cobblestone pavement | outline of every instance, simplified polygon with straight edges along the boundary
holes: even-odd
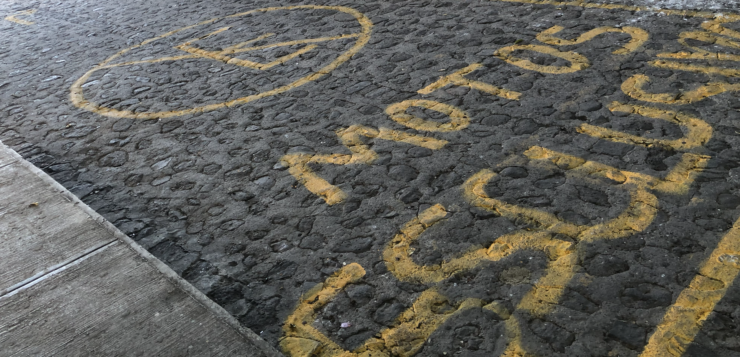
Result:
[[[61,2],[3,1],[0,5],[5,20],[0,25],[0,139],[45,171],[288,356],[406,356],[740,356],[740,291],[732,283],[740,269],[740,225],[734,228],[740,202],[740,16],[733,1],[628,1],[559,3],[555,1],[276,1],[129,1],[124,3],[65,0]],[[723,16],[680,9],[688,5],[723,11]],[[655,11],[656,3],[675,10]]]

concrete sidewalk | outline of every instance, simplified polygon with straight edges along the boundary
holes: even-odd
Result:
[[[0,356],[92,355],[161,356],[281,356],[272,347],[248,329],[244,328],[224,310],[135,243],[44,173],[0,142],[0,296]]]

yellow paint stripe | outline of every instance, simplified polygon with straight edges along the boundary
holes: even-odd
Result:
[[[342,357],[387,357],[391,356],[408,357],[412,356],[421,348],[428,338],[440,325],[459,312],[475,307],[482,308],[483,302],[478,299],[465,299],[457,308],[439,313],[435,307],[448,303],[448,299],[433,288],[422,292],[416,299],[410,308],[403,312],[396,320],[393,327],[381,331],[379,338],[371,338],[353,352],[348,352],[318,330],[313,325],[317,312],[329,302],[349,284],[358,282],[365,274],[365,270],[356,262],[344,267],[326,280],[323,284],[319,284],[301,297],[295,310],[286,320],[283,326],[284,337],[280,342],[281,349],[289,356]]]
[[[376,129],[359,125],[353,125],[347,128],[337,130],[337,135],[344,146],[348,148],[351,154],[312,154],[298,153],[285,155],[281,158],[281,162],[288,167],[288,171],[303,185],[311,192],[323,198],[327,204],[331,205],[343,202],[349,196],[339,188],[331,184],[312,171],[309,166],[310,163],[342,165],[359,164],[369,165],[377,159],[378,154],[362,141],[362,137],[372,138],[402,142],[435,150],[444,147],[448,142],[443,140],[410,134],[386,128]]]
[[[683,138],[675,139],[660,139],[648,138],[602,127],[595,126],[590,124],[583,124],[577,128],[578,132],[606,140],[634,145],[647,146],[659,144],[668,146],[677,150],[687,150],[702,146],[711,138],[713,130],[711,126],[703,120],[678,112],[617,102],[613,102],[608,109],[615,111],[632,113],[650,118],[663,120],[677,124],[687,129],[687,132]]]
[[[334,298],[347,284],[359,281],[367,273],[358,263],[350,263],[328,278],[323,284],[319,284],[301,297],[295,310],[286,320],[283,327],[284,337],[280,342],[281,349],[289,356],[309,356],[319,354],[316,356],[339,356],[344,350],[330,339],[313,327],[316,312]],[[304,350],[310,346],[313,346],[312,350]]]
[[[569,40],[553,36],[561,31],[565,28],[557,25],[539,33],[536,37],[540,42],[558,46],[574,45],[583,43],[589,41],[598,36],[609,32],[616,33],[625,33],[631,35],[631,40],[620,49],[613,51],[614,54],[627,54],[635,51],[649,39],[649,33],[642,29],[634,27],[625,27],[621,28],[609,27],[601,27],[585,32],[575,39]]]
[[[573,6],[587,8],[610,9],[614,9],[641,12],[657,12],[669,15],[688,17],[698,17],[712,19],[716,17],[716,13],[705,11],[685,10],[663,9],[657,9],[653,7],[644,7],[629,5],[592,2],[585,0],[569,1],[547,0],[489,0],[495,2],[503,2],[548,5],[561,6]],[[723,13],[723,15],[729,19],[740,19],[740,15],[732,13]]]
[[[710,74],[717,74],[730,77],[740,77],[740,69],[726,68],[711,66],[692,65],[674,61],[658,60],[649,62],[649,64],[655,67],[675,70],[695,72]]]
[[[431,100],[411,99],[389,105],[384,112],[393,120],[400,124],[413,129],[421,131],[436,132],[445,132],[458,131],[467,127],[470,123],[470,118],[466,112],[455,106]],[[440,122],[432,120],[426,120],[406,113],[406,110],[411,107],[417,107],[432,110],[446,115],[450,118],[450,122]]]
[[[661,58],[679,59],[694,60],[706,60],[729,61],[740,61],[740,55],[736,55],[727,53],[715,52],[696,52],[692,53],[681,51],[683,52],[671,53],[660,53],[655,56]]]
[[[725,82],[711,82],[690,91],[683,92],[677,95],[672,93],[648,93],[643,90],[644,86],[649,83],[649,77],[642,74],[636,74],[628,79],[622,84],[621,88],[624,93],[631,97],[639,100],[648,102],[678,105],[684,105],[699,101],[709,97],[721,94],[728,91],[736,91],[740,90],[740,84],[732,84]]]
[[[731,23],[737,21],[736,16],[734,19],[733,17],[717,16],[714,20],[705,22],[701,24],[701,27],[709,31],[725,36],[737,39],[740,39],[740,32],[735,30],[729,29],[720,24],[727,23]]]
[[[512,100],[519,100],[521,93],[497,87],[484,82],[467,79],[464,76],[482,67],[482,65],[478,63],[474,63],[451,74],[440,78],[440,79],[417,92],[421,94],[429,94],[448,85],[452,85],[468,87],[474,89],[488,93],[492,95],[501,97]]]
[[[697,46],[690,45],[686,40],[689,39],[698,42],[703,42],[708,45],[717,46],[722,46],[736,49],[740,48],[740,43],[724,37],[718,36],[712,33],[705,31],[692,31],[680,33],[678,42],[687,47],[692,49],[697,52],[702,53],[708,53],[710,52]]]
[[[193,55],[183,55],[179,56],[175,56],[163,57],[155,59],[135,61],[126,62],[110,64],[101,67],[98,69],[104,69],[125,66],[141,64],[148,63],[155,63],[169,61],[176,61],[186,59],[200,58],[203,56]]]
[[[305,44],[310,44],[331,41],[335,40],[357,38],[363,35],[360,33],[355,33],[351,34],[345,34],[341,35],[308,39],[289,41],[259,46],[244,48],[235,49],[232,53],[239,53],[258,50],[265,49],[298,45]]]
[[[653,190],[676,195],[683,195],[687,193],[691,185],[701,173],[709,162],[712,156],[694,154],[690,153],[686,153],[682,155],[681,159],[665,177],[664,179],[657,182],[652,186]]]
[[[388,268],[399,280],[420,283],[436,283],[448,278],[455,273],[471,269],[477,266],[483,261],[497,261],[515,252],[522,250],[545,251],[552,260],[556,260],[572,251],[573,243],[552,238],[552,234],[562,234],[572,237],[578,242],[589,242],[598,239],[612,239],[624,237],[647,228],[657,213],[658,201],[656,197],[645,190],[647,184],[657,181],[649,176],[621,171],[606,165],[575,158],[536,146],[525,153],[532,160],[545,160],[567,165],[569,177],[588,178],[589,175],[598,174],[607,177],[623,177],[622,186],[630,191],[630,204],[616,217],[603,223],[591,226],[577,225],[563,221],[549,212],[510,204],[488,197],[485,191],[485,185],[497,175],[489,170],[482,170],[469,178],[463,186],[464,196],[471,205],[491,211],[509,219],[525,220],[537,227],[533,232],[517,232],[500,237],[488,248],[476,249],[436,265],[422,266],[413,261],[411,245],[425,230],[445,217],[446,212],[441,205],[436,205],[422,212],[420,216],[408,222],[385,248],[383,256]]]
[[[19,12],[15,12],[17,13],[5,17],[4,20],[8,21],[23,25],[34,25],[35,23],[27,20],[19,19],[18,16],[29,16],[34,14],[39,10],[37,9],[31,9],[22,11]]]
[[[707,164],[711,158],[710,156],[687,153],[683,154],[680,161],[662,179],[650,175],[616,169],[608,165],[586,160],[545,148],[535,146],[525,151],[525,156],[534,160],[547,160],[555,164],[562,169],[579,171],[578,178],[587,180],[593,176],[594,180],[590,182],[596,184],[600,183],[595,179],[604,178],[609,179],[621,184],[626,184],[638,187],[642,187],[665,193],[680,195],[687,193],[689,187]],[[653,202],[649,200],[643,202]]]
[[[738,220],[722,239],[707,259],[702,264],[697,275],[690,283],[688,287],[681,292],[676,301],[668,310],[660,324],[656,327],[640,357],[677,357],[683,354],[715,307],[733,283],[740,272],[740,220]]]
[[[507,62],[518,67],[543,73],[554,74],[561,74],[572,73],[589,67],[590,63],[586,57],[574,52],[563,52],[548,46],[528,44],[529,45],[513,45],[498,49],[493,55]],[[571,66],[547,66],[536,64],[527,59],[521,59],[512,55],[517,51],[531,51],[549,55],[563,59],[569,62]]]

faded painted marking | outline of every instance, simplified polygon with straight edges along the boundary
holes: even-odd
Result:
[[[705,60],[728,61],[740,61],[740,55],[737,55],[719,52],[692,53],[683,51],[675,53],[661,53],[656,55],[656,57],[661,58],[679,59],[692,60]]]
[[[677,150],[687,150],[702,146],[711,138],[713,130],[711,126],[703,120],[681,113],[673,111],[616,102],[613,102],[608,109],[615,111],[632,113],[650,118],[663,120],[680,125],[687,130],[683,138],[675,139],[659,139],[647,138],[589,124],[582,124],[578,129],[579,132],[595,137],[610,141],[642,146],[659,145],[663,145],[668,146]]]
[[[283,327],[285,336],[280,342],[281,349],[289,356],[344,357],[384,357],[395,356],[408,357],[413,355],[421,348],[428,337],[443,323],[457,313],[470,308],[483,307],[484,303],[480,300],[471,298],[463,301],[458,307],[446,312],[435,311],[435,307],[447,303],[448,299],[432,288],[422,292],[409,309],[403,312],[396,320],[393,327],[382,330],[377,338],[370,338],[361,346],[352,352],[346,351],[313,326],[317,311],[324,306],[350,283],[358,282],[366,273],[358,263],[352,263],[340,269],[337,273],[302,296],[294,312],[287,319]]]
[[[226,48],[221,51],[210,51],[190,46],[194,41],[219,33],[223,30],[229,30],[225,28],[216,31],[201,38],[184,43],[175,47],[176,48],[194,55],[197,57],[207,58],[230,64],[261,70],[265,70],[284,63],[316,48],[317,46],[312,44],[323,42],[345,39],[357,38],[361,34],[349,34],[327,37],[282,42],[273,44],[251,47],[243,47],[249,44],[275,35],[273,34],[266,34],[252,40],[243,42]],[[267,63],[259,63],[242,59],[231,57],[229,55],[251,51],[300,45],[311,44],[293,52],[287,55],[282,56],[275,60]]]
[[[327,204],[331,205],[342,202],[347,198],[347,194],[339,188],[331,184],[312,171],[309,166],[310,163],[343,165],[356,164],[364,164],[369,165],[377,159],[377,153],[362,141],[362,137],[401,142],[427,148],[433,150],[437,150],[445,146],[448,142],[443,140],[410,134],[382,127],[378,129],[371,128],[359,125],[353,125],[348,128],[338,130],[337,134],[341,141],[349,150],[352,154],[314,154],[296,153],[283,156],[281,160],[293,176],[311,192],[323,198]]]
[[[613,177],[622,177],[626,178],[619,184],[630,192],[631,199],[627,208],[617,217],[609,221],[591,226],[581,225],[565,222],[548,212],[506,203],[488,196],[485,191],[485,185],[497,175],[489,170],[483,170],[469,178],[463,186],[464,195],[471,205],[495,212],[503,217],[526,220],[540,230],[532,232],[517,232],[500,237],[489,247],[475,250],[437,265],[421,266],[414,262],[411,256],[411,244],[429,227],[444,218],[446,213],[442,205],[436,205],[426,210],[417,218],[407,223],[386,247],[384,251],[384,259],[388,268],[399,280],[420,283],[437,283],[456,273],[474,268],[484,261],[498,261],[517,251],[528,249],[546,251],[551,259],[558,259],[572,250],[573,244],[567,241],[552,239],[551,235],[558,234],[569,236],[578,242],[618,238],[644,230],[652,221],[657,211],[658,202],[656,197],[645,190],[647,182],[641,175],[622,171],[603,164],[582,160],[542,148],[535,147],[525,153],[531,160],[546,160],[562,164],[563,161],[578,161],[578,165],[570,164],[565,167],[569,177],[587,178],[597,172]]]
[[[400,124],[419,131],[438,132],[445,132],[458,131],[467,127],[470,123],[470,118],[464,111],[455,106],[431,100],[411,99],[389,105],[386,109],[386,113],[395,121]],[[426,120],[406,113],[406,110],[411,107],[417,107],[432,110],[447,115],[451,121],[443,123],[431,120]]]
[[[519,100],[521,93],[497,87],[487,83],[479,81],[467,79],[464,76],[482,67],[482,65],[478,63],[474,63],[451,74],[440,78],[439,80],[418,91],[421,94],[429,94],[448,85],[452,85],[468,87],[474,89],[488,93],[492,95],[501,97],[512,100]]]
[[[150,119],[167,118],[211,111],[248,103],[263,98],[279,94],[316,80],[329,73],[348,60],[367,44],[369,40],[372,27],[372,22],[363,14],[356,10],[346,7],[338,6],[299,5],[298,6],[272,7],[248,11],[224,17],[233,18],[264,12],[283,10],[310,9],[335,10],[352,15],[361,26],[362,30],[358,33],[323,38],[292,41],[256,47],[246,48],[241,44],[230,46],[229,51],[236,53],[264,48],[288,46],[326,41],[333,39],[356,38],[354,45],[330,63],[317,71],[284,86],[256,94],[224,102],[211,104],[188,109],[169,111],[136,113],[129,110],[121,110],[105,107],[89,101],[84,97],[83,86],[95,72],[107,68],[122,66],[124,64],[110,65],[113,61],[133,50],[180,32],[200,26],[211,24],[223,18],[216,18],[204,21],[197,24],[178,29],[144,41],[137,45],[122,50],[108,58],[86,73],[73,83],[70,89],[70,100],[76,107],[109,117],[119,118]],[[160,62],[204,57],[214,59],[214,57],[225,56],[216,52],[201,50],[191,46],[184,47],[196,53],[191,55],[160,58],[151,62],[143,61],[126,62],[129,64]],[[232,63],[244,66],[265,69],[267,64],[248,63],[240,60]],[[294,53],[279,60],[287,61],[298,55]],[[301,50],[305,51],[312,50],[311,46],[306,46]]]
[[[554,48],[548,46],[528,44],[529,45],[512,45],[497,50],[493,55],[511,64],[526,69],[543,73],[558,74],[572,73],[589,67],[590,63],[586,57],[574,52],[562,52]],[[531,51],[549,55],[563,59],[569,62],[571,66],[548,66],[536,64],[527,59],[521,59],[512,55],[517,51]]]
[[[662,321],[656,328],[640,357],[671,357],[680,356],[684,353],[716,306],[735,280],[740,272],[740,220],[738,220],[722,239],[707,259],[701,266],[698,273],[686,289],[681,292],[673,305],[669,307]]]
[[[13,14],[5,17],[4,20],[8,21],[23,25],[34,25],[35,23],[36,22],[26,21],[28,20],[19,19],[18,16],[29,16],[34,14],[39,10],[37,9],[30,9],[28,10],[20,11]]]
[[[622,170],[618,170],[610,166],[596,162],[586,160],[545,148],[535,146],[526,151],[525,155],[530,159],[550,161],[562,169],[569,170],[577,170],[580,179],[591,180],[593,184],[598,184],[600,179],[608,179],[620,184],[630,184],[664,193],[679,195],[687,193],[689,187],[707,164],[711,157],[689,153],[683,154],[680,161],[662,179],[650,175]]]
[[[694,52],[683,51],[676,53],[660,53],[656,57],[673,60],[658,60],[650,62],[650,65],[661,68],[710,74],[717,74],[730,77],[740,77],[740,70],[729,68],[691,64],[680,62],[682,60],[723,61],[740,61],[740,55],[724,52],[712,51],[690,44],[687,40],[694,42],[702,42],[713,47],[724,47],[730,49],[740,49],[740,36],[740,32],[726,28],[721,24],[740,21],[740,16],[733,14],[728,15],[718,15],[713,20],[705,22],[700,26],[706,31],[688,31],[680,34],[678,42]],[[720,82],[716,82],[699,89],[710,93],[697,93],[714,95],[731,90],[737,90],[735,85]]]
[[[643,7],[631,5],[603,3],[587,2],[587,0],[566,1],[550,0],[489,0],[495,2],[506,2],[515,3],[536,4],[560,6],[573,6],[586,8],[613,9],[644,12],[655,12],[670,15],[689,17],[696,17],[712,19],[716,17],[717,13],[706,11],[687,10],[661,9],[653,7]],[[740,19],[740,15],[732,13],[725,13],[722,15],[729,19]]]
[[[680,105],[688,104],[730,91],[736,91],[740,90],[740,84],[732,84],[725,82],[711,82],[695,89],[677,94],[669,93],[648,93],[642,89],[650,81],[648,76],[641,74],[636,74],[628,79],[622,84],[621,88],[623,92],[633,98],[643,101],[657,103]]]
[[[562,221],[552,214],[545,211],[513,205],[488,197],[485,191],[485,185],[497,175],[489,170],[482,170],[469,178],[463,186],[465,198],[474,206],[489,210],[509,218],[526,220],[543,231],[555,234],[561,234],[571,237],[579,242],[590,241],[597,239],[611,239],[620,238],[643,230],[649,225],[657,211],[658,202],[656,197],[647,191],[645,183],[638,175],[595,162],[582,160],[580,165],[570,168],[564,168],[567,176],[582,179],[589,183],[589,176],[596,174],[602,174],[612,176],[621,175],[627,179],[619,185],[630,192],[630,202],[627,208],[617,217],[606,222],[591,226],[574,224]],[[569,159],[568,155],[563,154],[540,147],[534,147],[524,153],[532,160],[546,160],[556,163]]]
[[[541,42],[552,45],[561,46],[581,44],[603,34],[610,33],[624,33],[631,36],[631,40],[621,48],[611,52],[614,54],[628,54],[635,51],[646,42],[649,38],[648,32],[642,29],[634,27],[625,27],[621,28],[609,27],[601,27],[585,32],[575,39],[569,40],[553,36],[565,28],[561,26],[554,26],[536,35],[536,38]]]
[[[708,74],[717,74],[729,77],[740,77],[740,69],[725,68],[713,66],[692,65],[675,61],[656,60],[649,62],[649,64],[656,67],[661,68],[684,71],[696,72]]]

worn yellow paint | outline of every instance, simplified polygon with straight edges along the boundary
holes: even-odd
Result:
[[[690,91],[683,92],[679,94],[667,93],[648,93],[642,89],[649,81],[649,77],[642,74],[636,74],[628,79],[622,84],[621,88],[624,93],[635,99],[648,102],[678,105],[684,105],[699,101],[709,97],[721,94],[728,91],[736,91],[740,90],[740,84],[732,84],[725,82],[711,82],[707,84]]]
[[[234,59],[226,56],[220,57],[216,54],[222,54],[226,55],[248,51],[270,48],[291,46],[322,42],[341,39],[358,37],[358,34],[340,35],[336,36],[281,42],[267,45],[243,48],[244,45],[254,42],[273,36],[275,34],[270,33],[258,37],[226,48],[222,51],[205,51],[201,55],[195,54],[175,56],[163,57],[151,59],[108,64],[99,68],[99,70],[117,67],[129,66],[147,63],[154,63],[187,59],[202,58],[209,58],[225,62],[236,60],[230,64],[239,65],[237,62],[242,63],[240,59]],[[265,64],[251,64],[245,67],[255,68]],[[304,50],[308,47],[316,48],[311,45],[298,51],[309,52]],[[286,61],[295,57],[295,56],[286,59]],[[208,55],[204,54],[206,52],[212,53]],[[267,69],[263,65],[262,70]],[[293,56],[291,54],[286,56]]]
[[[558,74],[572,73],[589,67],[590,63],[586,57],[574,52],[563,52],[549,46],[528,44],[529,45],[513,45],[502,48],[496,51],[493,55],[511,64],[522,68],[543,73]],[[516,51],[531,51],[549,55],[563,59],[570,62],[570,66],[547,66],[535,64],[528,60],[519,58],[512,55]]]
[[[208,58],[230,64],[261,70],[265,70],[284,63],[316,48],[317,46],[312,44],[342,39],[355,38],[359,37],[359,34],[341,35],[301,40],[288,41],[266,45],[250,47],[244,47],[247,45],[275,35],[271,33],[263,35],[251,40],[227,47],[220,51],[209,51],[191,46],[193,42],[209,37],[229,29],[228,27],[216,31],[196,39],[188,41],[174,48],[190,53],[196,57]],[[234,54],[271,48],[293,46],[311,44],[268,63],[259,63],[232,57],[229,56]]]
[[[458,312],[471,308],[481,308],[485,304],[479,299],[465,299],[459,306],[448,311],[438,311],[437,307],[448,303],[448,299],[432,288],[421,293],[409,308],[398,317],[392,327],[382,330],[379,335],[364,342],[362,346],[351,352],[345,350],[313,326],[317,311],[324,306],[349,284],[357,282],[366,274],[364,270],[359,264],[353,263],[344,267],[332,276],[302,296],[295,310],[287,319],[283,327],[284,337],[280,342],[281,349],[289,356],[342,357],[388,357],[392,356],[409,357],[415,354],[431,334],[443,323]]]
[[[311,192],[323,198],[327,204],[332,205],[342,202],[347,198],[347,194],[339,188],[331,184],[312,171],[309,166],[310,163],[344,165],[355,164],[370,164],[376,160],[379,155],[362,141],[362,137],[401,142],[426,148],[433,150],[437,150],[445,146],[448,142],[444,140],[415,135],[382,127],[378,129],[358,125],[354,125],[344,129],[337,130],[337,134],[343,145],[348,148],[351,154],[313,154],[299,153],[287,154],[281,158],[281,162],[288,167],[288,171],[303,185]]]
[[[478,63],[474,63],[451,74],[440,78],[440,79],[417,92],[421,94],[429,94],[448,85],[453,85],[467,87],[488,93],[492,95],[501,97],[512,100],[519,100],[521,93],[497,87],[487,83],[479,81],[467,79],[464,76],[482,67],[482,65]]]
[[[690,45],[686,40],[688,39],[700,42],[703,42],[709,45],[718,46],[722,46],[736,49],[740,48],[740,43],[724,37],[715,35],[715,34],[705,31],[693,31],[689,32],[680,33],[678,42],[687,47],[699,53],[713,53],[697,46]]]
[[[590,181],[595,185],[601,183],[604,178],[620,184],[627,184],[664,193],[679,195],[686,193],[693,182],[710,160],[710,156],[687,153],[683,154],[680,161],[661,179],[650,175],[622,170],[618,170],[610,166],[592,161],[588,161],[577,157],[541,147],[534,146],[525,152],[525,156],[533,160],[546,160],[565,170],[573,170],[578,173],[578,177],[582,180]],[[538,162],[532,162],[535,166]],[[651,199],[645,202],[652,202]]]
[[[505,328],[509,341],[501,357],[529,357],[534,356],[526,349],[520,319],[535,317],[542,318],[551,311],[558,303],[566,287],[574,275],[578,266],[578,255],[573,251],[549,261],[546,275],[538,280],[519,302],[515,309],[518,314],[505,320]],[[523,311],[529,315],[521,314]]]
[[[489,210],[508,218],[524,220],[537,227],[541,231],[568,236],[579,242],[586,242],[598,239],[611,239],[620,238],[643,230],[649,225],[657,211],[658,202],[656,197],[648,191],[644,181],[639,174],[624,171],[599,163],[584,160],[580,165],[565,169],[567,177],[574,177],[588,182],[588,179],[601,175],[615,176],[620,175],[626,179],[621,183],[622,187],[630,192],[630,202],[627,207],[620,215],[613,219],[593,226],[578,225],[560,220],[554,215],[546,211],[509,204],[489,197],[485,192],[485,185],[497,175],[493,171],[484,169],[469,178],[463,186],[465,198],[474,206]],[[557,164],[574,157],[539,147],[534,147],[524,153],[532,160],[547,160]]]
[[[690,60],[700,60],[731,61],[740,61],[740,55],[736,55],[727,53],[717,52],[701,52],[703,53],[681,51],[676,53],[660,53],[655,56],[661,58],[679,59]]]
[[[681,159],[663,179],[654,183],[652,188],[656,191],[677,195],[682,195],[687,193],[690,187],[709,162],[711,157],[706,155],[701,155],[689,153],[682,154]]]
[[[440,132],[445,132],[458,131],[467,127],[470,123],[470,118],[465,112],[457,107],[447,104],[431,100],[411,99],[389,105],[386,109],[386,113],[395,121],[400,124],[419,131]],[[439,112],[446,115],[450,118],[450,122],[439,122],[420,118],[406,113],[406,110],[411,107],[419,107]]]
[[[737,16],[716,16],[713,20],[702,23],[701,26],[703,28],[714,33],[733,38],[740,39],[740,32],[735,30],[729,29],[721,25],[723,24],[735,22],[738,20]]]
[[[466,299],[455,312],[474,307],[496,312],[505,322],[508,344],[502,356],[517,357],[530,356],[520,324],[529,316],[544,318],[555,307],[578,268],[578,248],[580,243],[603,239],[619,238],[645,230],[657,214],[658,200],[648,189],[679,194],[684,192],[710,157],[687,153],[664,179],[627,171],[544,148],[535,146],[524,153],[532,165],[548,162],[566,171],[567,177],[574,177],[588,184],[599,184],[605,178],[613,181],[630,192],[630,204],[617,218],[590,227],[564,222],[548,212],[511,205],[487,196],[484,186],[497,175],[490,170],[483,170],[469,178],[463,186],[465,198],[474,206],[493,211],[502,216],[529,221],[537,229],[511,233],[498,238],[490,247],[470,251],[436,266],[420,266],[411,259],[411,244],[429,228],[441,222],[447,215],[445,208],[438,204],[427,209],[403,226],[384,250],[383,257],[389,270],[400,280],[426,284],[440,282],[456,273],[477,267],[484,261],[500,261],[518,250],[544,251],[549,261],[545,276],[538,279],[517,305],[513,314],[496,302],[487,304],[477,299]],[[349,282],[358,280],[357,274],[340,274],[308,293],[284,327],[286,336],[280,344],[288,356],[365,356],[413,356],[426,340],[450,315],[441,316],[431,313],[435,301],[445,301],[444,297],[431,288],[420,295],[412,307],[401,315],[394,327],[381,332],[380,337],[370,339],[353,352],[345,351],[310,325],[315,318],[315,312],[329,300]],[[740,269],[740,243],[736,240],[740,232],[740,223],[731,231],[734,246],[715,250],[716,260],[733,266],[735,276]],[[346,146],[362,145],[357,135],[374,134],[364,129],[356,128],[342,139]],[[700,305],[705,318],[725,291],[720,291],[714,302]],[[678,318],[665,331],[673,331],[676,321],[690,327],[702,323]],[[720,270],[715,266],[710,266],[704,276]],[[703,280],[691,286],[706,286]],[[696,295],[690,295],[691,302],[696,304]],[[686,313],[677,308],[677,314]],[[309,308],[306,301],[314,302]],[[656,346],[665,345],[659,341]],[[662,356],[658,354],[644,357]],[[734,276],[726,279],[731,282]]]
[[[582,124],[578,129],[579,132],[595,137],[615,142],[619,142],[628,144],[645,146],[656,145],[663,145],[668,146],[677,150],[687,150],[702,146],[711,138],[713,129],[709,124],[702,120],[679,112],[629,104],[625,104],[617,102],[613,102],[610,106],[610,111],[616,111],[632,113],[650,118],[663,120],[680,125],[686,129],[685,136],[677,139],[661,139],[647,138],[589,124]]]
[[[441,205],[432,206],[406,224],[387,246],[384,252],[384,259],[388,268],[399,280],[420,283],[437,283],[455,274],[476,267],[484,261],[498,261],[517,251],[526,250],[544,251],[549,261],[545,276],[539,278],[514,309],[519,314],[525,313],[530,316],[543,317],[555,307],[575,273],[579,259],[576,251],[579,242],[622,237],[644,230],[653,220],[657,211],[657,198],[644,190],[645,181],[628,173],[622,174],[618,169],[566,155],[542,148],[536,147],[527,153],[531,160],[547,160],[573,171],[572,175],[580,177],[590,173],[599,173],[608,177],[618,177],[621,173],[625,179],[621,182],[631,190],[632,201],[629,208],[614,220],[593,226],[580,226],[561,221],[547,212],[510,205],[488,197],[484,190],[485,186],[496,174],[485,169],[472,176],[463,186],[465,197],[475,206],[494,211],[505,217],[529,220],[540,229],[533,231],[519,231],[499,237],[490,247],[471,251],[438,265],[420,266],[411,259],[411,244],[428,228],[444,219],[447,213]],[[519,322],[520,316],[514,316],[500,305],[492,303],[483,307],[495,312],[505,320],[508,344],[502,356],[518,357],[530,355],[527,351]],[[555,234],[569,235],[576,242],[554,238]]]
[[[5,17],[4,20],[8,21],[23,25],[32,25],[36,23],[27,20],[19,19],[18,16],[29,16],[34,14],[39,10],[37,9],[30,9],[28,10],[20,11],[13,14]]]
[[[677,357],[683,354],[715,307],[733,283],[740,272],[740,220],[738,220],[722,239],[700,267],[697,275],[680,294],[673,305],[669,307],[661,323],[656,327],[640,357]]]
[[[369,40],[372,27],[372,22],[363,14],[351,8],[339,6],[298,5],[283,7],[271,7],[253,10],[224,17],[207,20],[197,24],[171,31],[120,51],[102,62],[75,81],[70,88],[70,100],[76,107],[94,112],[101,115],[118,118],[150,119],[167,118],[211,111],[243,104],[282,93],[316,80],[329,73],[348,60],[364,47]],[[343,38],[356,38],[354,45],[330,63],[317,71],[286,85],[256,94],[243,97],[224,102],[205,105],[187,109],[169,111],[136,113],[132,111],[109,108],[91,102],[85,99],[82,85],[88,81],[92,74],[103,69],[139,63],[181,60],[191,58],[225,59],[230,52],[236,53],[274,47],[281,47],[329,41]],[[219,20],[241,17],[248,15],[281,10],[296,10],[299,9],[312,9],[333,10],[342,12],[352,15],[361,26],[361,32],[314,39],[300,40],[247,48],[244,43],[231,46],[227,52],[220,54],[216,52],[200,50],[188,45],[183,48],[196,53],[187,55],[161,58],[149,61],[136,61],[123,64],[113,64],[113,62],[129,52],[153,42],[173,35],[182,31],[214,23]],[[232,64],[255,68],[266,69],[270,64],[256,64],[235,60]],[[284,62],[298,55],[294,53],[278,60]],[[302,50],[306,50],[312,46],[306,46]],[[233,59],[225,60],[228,64]]]
[[[726,61],[740,61],[740,55],[724,52],[712,51],[690,44],[687,40],[705,43],[709,46],[716,47],[720,46],[735,50],[740,49],[740,36],[740,32],[726,28],[721,24],[740,21],[740,16],[736,14],[717,16],[701,25],[706,30],[702,31],[688,31],[680,34],[678,42],[692,50],[692,52],[683,51],[676,53],[659,53],[657,57],[673,60],[657,60],[650,62],[651,66],[676,70],[696,72],[708,74],[717,74],[730,77],[740,77],[740,70],[718,66],[699,65],[681,62],[683,60]],[[709,84],[714,86],[705,90],[716,92],[722,89],[737,90],[734,85],[719,82]]]
[[[573,242],[552,238],[556,234],[566,235],[579,242],[586,242],[598,239],[615,239],[644,230],[652,221],[657,211],[657,198],[646,190],[648,183],[656,181],[645,175],[627,172],[602,164],[577,158],[540,147],[535,147],[524,153],[532,160],[547,160],[565,169],[570,177],[587,178],[597,176],[625,178],[619,183],[630,192],[631,201],[626,209],[616,218],[593,226],[579,225],[563,221],[546,211],[514,205],[489,197],[485,191],[485,185],[497,175],[489,170],[483,170],[469,178],[463,186],[464,195],[471,205],[491,211],[508,218],[526,221],[539,228],[531,232],[525,231],[512,233],[498,238],[490,247],[473,250],[437,265],[419,266],[411,257],[411,244],[429,227],[444,218],[446,213],[442,205],[436,205],[426,210],[418,217],[407,223],[385,248],[383,256],[389,271],[393,273],[399,280],[420,283],[437,283],[456,273],[474,268],[484,261],[498,261],[517,251],[524,250],[545,251],[550,259],[557,260],[569,254],[573,248]]]
[[[648,63],[652,66],[660,68],[664,68],[674,70],[695,72],[709,74],[717,74],[730,77],[740,77],[740,69],[718,67],[714,66],[710,66],[694,65],[675,61],[659,60],[655,60]]]
[[[615,54],[628,54],[635,51],[649,39],[649,33],[642,29],[628,26],[623,28],[607,27],[601,27],[585,32],[575,39],[569,40],[553,36],[565,28],[561,26],[554,26],[539,33],[536,37],[538,41],[548,44],[558,46],[575,45],[583,43],[591,40],[597,36],[607,33],[625,33],[631,36],[631,40],[621,48],[612,52]]]
[[[555,0],[489,0],[495,2],[503,2],[546,5],[563,6],[573,6],[585,8],[592,8],[614,10],[622,10],[640,12],[651,12],[684,17],[695,17],[711,19],[715,18],[718,14],[707,11],[686,10],[668,9],[663,9],[647,6],[643,7],[639,6],[621,4],[607,3],[591,2],[587,0],[563,1]],[[740,20],[740,15],[732,13],[721,14],[730,21],[730,19]]]

